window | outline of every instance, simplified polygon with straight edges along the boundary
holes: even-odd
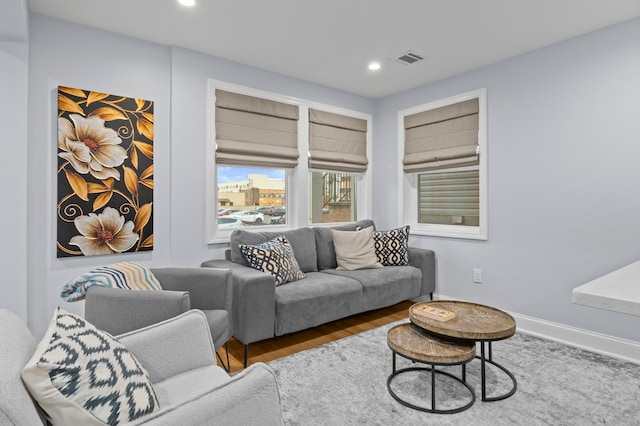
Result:
[[[218,204],[218,214],[217,223],[219,229],[234,229],[247,226],[259,226],[273,224],[286,224],[285,214],[286,208],[286,169],[271,169],[247,168],[231,166],[218,166],[217,174],[218,190],[217,196]],[[274,190],[273,194],[260,193],[264,189]],[[230,206],[234,208],[224,208]]]
[[[356,221],[371,215],[371,174],[369,170],[371,115],[213,80],[209,80],[210,133],[208,183],[207,235],[210,243],[227,242],[232,231],[239,228],[260,230],[285,229],[304,226]]]
[[[310,172],[310,222],[314,224],[325,223],[329,223],[352,222],[357,220],[356,201],[356,175],[345,173],[321,172]]]
[[[487,190],[486,157],[487,149],[486,126],[486,90],[483,89],[401,111],[399,115],[400,156],[401,160],[399,181],[402,189],[399,196],[400,214],[403,222],[411,224],[412,233],[435,236],[480,239],[487,239]]]

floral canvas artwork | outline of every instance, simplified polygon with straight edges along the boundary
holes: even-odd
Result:
[[[152,101],[113,95],[92,91],[58,86],[57,210],[57,257],[89,256],[153,250],[153,155],[154,117]]]

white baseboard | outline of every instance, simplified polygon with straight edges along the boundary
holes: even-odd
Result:
[[[564,344],[626,361],[640,365],[640,343],[633,341],[577,328],[570,326],[515,313],[509,312],[515,318],[517,325],[517,331],[550,340],[556,341]],[[442,299],[455,300],[454,298],[450,298],[443,295],[434,295],[434,299]]]

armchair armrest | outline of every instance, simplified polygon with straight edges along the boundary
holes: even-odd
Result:
[[[230,270],[233,293],[233,306],[232,310],[233,326],[233,335],[244,344],[260,341],[274,336],[275,310],[275,282],[273,276],[227,260],[212,260],[201,263],[204,268],[220,268]]]
[[[421,295],[431,295],[435,290],[435,272],[436,274],[435,254],[433,250],[411,247],[409,247],[409,264],[421,270],[422,272],[422,280]]]
[[[85,302],[85,318],[98,328],[104,330],[113,335],[120,334],[150,325],[178,315],[190,309],[190,300],[188,292],[168,291],[137,291],[124,289],[93,286],[88,289]]]
[[[140,425],[163,425],[172,426],[178,424],[217,424],[257,426],[265,425],[274,426],[284,425],[284,420],[282,415],[280,398],[275,375],[269,367],[261,363],[256,363],[234,376],[227,382],[196,397],[177,407],[162,410],[144,417],[133,424]]]
[[[215,361],[215,351],[206,317],[200,310],[191,310],[180,315],[152,325],[117,336],[118,340],[133,353],[149,374],[152,383],[156,383],[179,374],[199,368],[214,365]]]
[[[225,269],[201,268],[153,268],[152,271],[160,283],[164,290],[183,291],[190,292],[191,308],[205,310],[222,309],[231,313],[232,307],[232,293],[231,272]]]

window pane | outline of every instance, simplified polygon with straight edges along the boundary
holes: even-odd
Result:
[[[328,223],[351,222],[357,220],[356,201],[356,175],[345,173],[310,172],[311,179],[310,202],[310,207],[311,223]]]
[[[479,226],[479,170],[467,170],[463,171],[426,173],[418,175],[419,218],[417,222],[427,224],[436,224],[470,226]]]
[[[286,169],[267,169],[218,166],[217,171],[218,193],[218,229],[235,229],[245,226],[259,226],[267,224],[286,224],[285,210],[286,206]]]

